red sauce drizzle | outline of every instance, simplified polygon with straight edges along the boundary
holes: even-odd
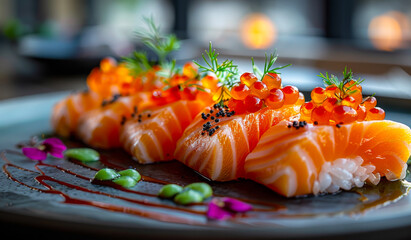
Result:
[[[42,168],[52,168],[65,173],[90,182],[90,183],[109,186],[121,191],[151,198],[157,198],[157,194],[138,191],[122,187],[109,181],[96,181],[88,177],[84,176],[62,167],[41,162],[36,163],[34,167],[37,171],[24,168],[14,164],[5,155],[10,154],[22,155],[20,152],[12,150],[5,150],[0,153],[0,157],[5,163],[2,169],[8,178],[24,186],[36,191],[44,193],[60,195],[64,199],[63,203],[70,204],[84,205],[91,206],[106,210],[125,213],[164,222],[197,225],[213,225],[213,222],[207,222],[206,214],[205,210],[198,210],[187,207],[181,207],[170,204],[165,204],[160,201],[155,201],[148,199],[139,199],[122,196],[94,190],[57,179],[47,175]],[[133,207],[128,207],[97,201],[93,201],[84,199],[74,198],[63,192],[54,188],[47,182],[54,182],[69,188],[84,192],[108,197],[118,199],[142,206],[142,209]],[[17,179],[9,170],[9,168],[14,168],[22,171],[39,174],[34,179],[46,189],[31,186]],[[274,204],[246,199],[238,199],[252,204],[263,205],[271,208],[254,208],[254,211],[275,211],[282,210],[286,207]],[[101,155],[101,163],[108,167],[120,170],[126,169],[124,166],[114,163],[105,156]],[[170,214],[161,213],[149,210],[153,208],[167,209],[185,214],[188,216],[177,216],[171,212]],[[168,182],[142,175],[142,181],[160,184],[170,184]],[[81,162],[74,160],[69,160],[78,165],[95,171],[99,170]],[[240,224],[246,224],[238,220],[240,218],[247,218],[247,214],[239,214],[237,218],[234,222]],[[195,220],[188,215],[203,216],[204,220]],[[193,206],[206,206],[208,203],[201,203],[199,204],[193,204]],[[150,208],[144,208],[148,205]]]

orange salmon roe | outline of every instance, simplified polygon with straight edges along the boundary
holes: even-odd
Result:
[[[278,74],[274,73],[268,73],[263,77],[262,81],[270,90],[276,88],[281,88],[281,84],[282,82],[281,78]]]
[[[249,87],[251,87],[252,84],[258,80],[258,78],[252,73],[246,72],[242,74],[240,78],[241,83],[242,83],[248,86]]]

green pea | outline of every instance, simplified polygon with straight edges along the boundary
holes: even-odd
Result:
[[[76,159],[83,162],[90,162],[97,161],[100,159],[100,155],[99,154],[96,150],[88,148],[73,148],[68,150],[64,153],[66,157]]]
[[[94,179],[99,180],[111,180],[116,178],[120,176],[119,175],[115,170],[108,168],[104,168],[100,170],[95,174]]]
[[[209,184],[201,182],[197,182],[199,183],[193,183],[186,186],[184,187],[187,189],[191,189],[199,192],[205,197],[203,198],[207,198],[213,195],[213,191]]]
[[[160,190],[158,194],[159,197],[164,198],[173,198],[176,194],[180,193],[183,189],[181,186],[174,184],[170,184],[163,186]]]
[[[136,182],[137,180],[137,182],[141,180],[141,176],[139,172],[133,169],[128,169],[124,170],[117,173],[121,176],[127,176],[132,177]]]
[[[178,204],[185,205],[193,203],[198,203],[203,201],[204,199],[203,195],[200,192],[189,189],[186,190],[181,192],[177,194],[174,198],[174,202]]]
[[[123,187],[129,188],[134,187],[137,183],[137,181],[133,178],[129,176],[121,176],[113,180],[112,181],[117,184],[122,186]]]

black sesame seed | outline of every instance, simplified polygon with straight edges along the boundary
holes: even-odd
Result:
[[[290,124],[289,123],[287,127],[290,128],[293,126]]]
[[[151,117],[151,114],[149,113],[148,112],[147,117]]]
[[[215,129],[219,129],[219,126],[216,126]]]
[[[212,110],[210,110],[211,115],[213,113],[215,112]]]
[[[314,121],[314,125],[318,125],[318,122],[316,121]]]
[[[215,119],[215,121],[217,124],[220,120],[221,119]]]
[[[213,116],[212,115],[210,119],[213,120],[216,118]]]
[[[340,124],[336,124],[337,129],[338,128],[341,128],[341,125]]]

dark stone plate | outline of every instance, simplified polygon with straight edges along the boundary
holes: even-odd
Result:
[[[153,212],[198,222],[198,225],[172,223],[88,205],[64,203],[64,198],[58,194],[48,194],[31,188],[44,188],[33,178],[39,174],[5,166],[4,157],[14,164],[26,169],[35,170],[35,162],[13,153],[3,151],[0,176],[0,229],[20,237],[39,237],[47,239],[72,238],[76,237],[92,239],[97,238],[113,239],[124,238],[157,239],[291,239],[307,238],[312,239],[336,239],[372,237],[376,239],[402,239],[411,234],[411,199],[407,194],[409,188],[406,182],[391,182],[383,181],[376,187],[368,187],[358,190],[331,195],[287,199],[252,181],[243,180],[224,183],[210,182],[216,195],[220,195],[263,202],[265,204],[256,204],[256,208],[265,210],[250,212],[247,216],[221,222],[211,221],[201,214],[192,214],[178,209],[155,207],[122,199],[84,192],[52,181],[48,183],[60,191],[74,198],[106,204],[112,204],[133,210]],[[49,118],[52,105],[67,94],[61,93],[33,96],[0,102],[0,149],[13,149],[19,151],[15,146],[20,142],[29,140],[31,136],[51,133]],[[193,182],[207,180],[178,162],[173,162],[142,166],[138,164],[121,150],[100,151],[103,156],[124,167],[134,167],[143,174],[158,179],[183,185]],[[77,186],[81,186],[107,194],[166,206],[176,207],[172,202],[153,197],[130,193],[106,186],[95,185],[87,181],[51,167],[40,166],[41,170],[49,176]],[[84,176],[92,177],[96,171],[63,159],[50,159],[44,163],[60,167]],[[150,182],[140,182],[133,190],[155,194],[162,185]],[[405,123],[410,126],[409,113],[387,112],[387,118]],[[205,212],[206,206],[191,206],[185,208]],[[5,172],[9,172],[19,181],[32,187],[27,187],[9,178]],[[68,146],[82,146],[79,142],[65,139]],[[94,163],[92,167],[101,168],[102,163]],[[368,200],[360,200],[364,195]]]

